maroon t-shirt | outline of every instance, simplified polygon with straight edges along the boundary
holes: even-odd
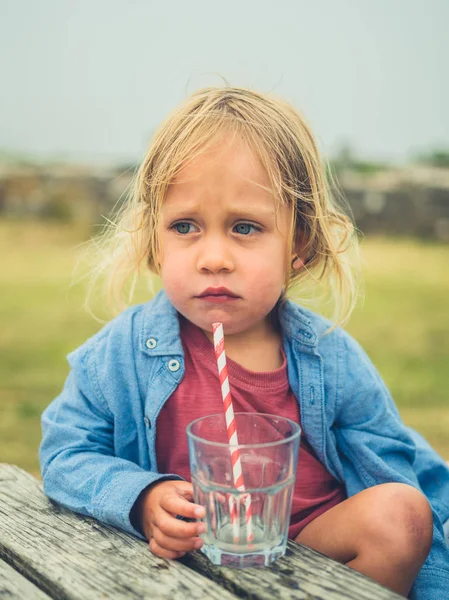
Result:
[[[191,480],[188,456],[188,445],[185,431],[188,424],[197,418],[223,411],[223,406],[213,345],[200,329],[181,317],[181,337],[185,355],[185,374],[183,380],[163,407],[158,417],[156,447],[159,473],[176,473],[187,481]],[[286,417],[300,424],[299,405],[289,386],[285,355],[283,365],[274,371],[256,372],[245,369],[228,357],[227,364],[230,385],[235,412],[261,412]],[[289,531],[289,537],[293,540],[309,522],[346,498],[344,487],[326,469],[319,461],[303,433],[301,438],[296,480],[294,490]]]

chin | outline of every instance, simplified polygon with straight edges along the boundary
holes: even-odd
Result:
[[[234,333],[235,322],[233,322],[234,320],[228,315],[221,313],[217,312],[216,316],[215,314],[208,315],[208,319],[200,318],[194,322],[204,330],[212,333],[213,330],[212,325],[214,323],[222,323],[225,332]]]
[[[211,324],[217,322],[222,323],[225,336],[241,334],[255,327],[260,321],[255,322],[254,320],[244,320],[233,317],[229,315],[218,315],[209,321],[197,325],[203,329],[203,330],[212,333],[213,329]],[[261,319],[262,322],[264,319]]]

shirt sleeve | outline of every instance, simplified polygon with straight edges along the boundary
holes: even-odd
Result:
[[[114,419],[98,387],[98,383],[93,372],[93,356],[91,351],[80,349],[62,392],[47,408],[42,415],[42,440],[39,452],[44,491],[48,497],[73,511],[96,518],[101,521],[118,527],[143,539],[141,532],[135,529],[130,520],[130,512],[139,495],[145,488],[161,479],[183,479],[176,475],[168,475],[146,470],[134,463],[114,455]]]
[[[417,480],[412,466],[415,459],[416,449],[414,441],[402,421],[387,388],[369,359],[357,343],[346,335],[340,338],[341,346],[339,350],[339,383],[336,427],[335,432],[337,437],[340,454],[344,464],[348,460],[358,480],[349,477],[356,492],[376,484],[394,481],[417,484]]]
[[[416,470],[417,449],[413,433],[403,423],[387,388],[366,354],[351,337],[344,333],[341,339],[342,345],[339,352],[340,371],[338,395],[340,399],[337,409],[337,420],[335,424],[335,434],[349,496],[366,488],[383,483],[396,482],[411,485],[423,492]],[[415,582],[410,598],[417,600],[435,600],[449,596],[449,550],[445,542],[441,520],[431,497],[427,496],[432,507],[434,522],[433,544],[428,557]],[[441,459],[431,447],[420,447],[420,462],[424,451],[428,468],[440,468]]]

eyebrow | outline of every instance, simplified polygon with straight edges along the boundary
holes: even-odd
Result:
[[[274,208],[256,207],[244,209],[238,208],[229,210],[229,216],[237,218],[246,218],[250,219],[259,217],[264,217],[266,218],[274,216],[276,212]],[[178,208],[173,207],[168,207],[164,216],[168,219],[192,216],[190,217],[201,215],[201,211],[197,205],[190,206],[182,206]]]

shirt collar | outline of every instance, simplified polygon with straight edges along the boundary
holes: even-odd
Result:
[[[139,345],[142,351],[152,356],[183,355],[178,314],[176,310],[168,298],[165,292],[162,290],[149,302],[144,305],[143,310],[143,323],[140,335]]]
[[[329,324],[326,320],[310,311],[287,299],[281,303],[279,311],[279,319],[284,336],[296,341],[300,345],[304,346],[310,350],[317,346],[320,332],[315,326],[315,324],[326,325],[326,327],[320,327],[324,331]]]

